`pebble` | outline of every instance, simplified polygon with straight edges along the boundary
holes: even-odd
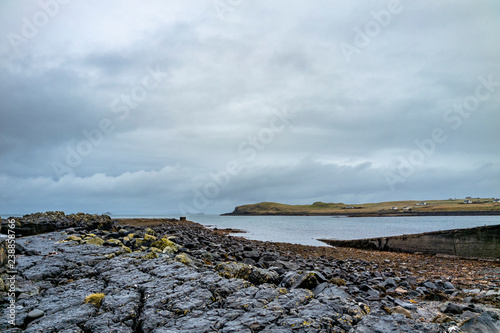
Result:
[[[462,314],[463,312],[462,307],[456,304],[449,302],[445,303],[440,306],[440,311],[447,314]]]
[[[397,285],[394,279],[392,278],[387,278],[384,283],[385,283],[386,286],[392,287],[396,287]]]
[[[407,318],[411,319],[412,317],[411,312],[408,310],[400,306],[395,306],[397,307],[390,308],[391,312],[396,313],[402,314],[406,316]]]
[[[433,289],[437,289],[437,286],[432,282],[428,281],[423,284],[423,286],[427,287],[425,288]]]
[[[448,281],[444,283],[443,286],[446,289],[450,289],[454,290],[455,289],[454,285],[450,282],[449,283]]]
[[[45,312],[41,310],[36,309],[31,311],[27,314],[27,319],[32,320],[37,319],[43,316],[44,316]]]
[[[500,295],[500,290],[490,290],[486,292],[485,296],[495,296]]]
[[[394,299],[394,303],[397,305],[409,310],[417,310],[417,306],[414,304],[400,300],[401,299]]]

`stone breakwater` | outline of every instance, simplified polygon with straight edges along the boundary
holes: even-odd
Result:
[[[340,259],[324,256],[308,258],[281,244],[257,242],[218,234],[195,223],[169,220],[158,226],[147,228],[113,224],[114,228],[108,229],[72,227],[17,239],[16,326],[8,325],[6,318],[8,301],[5,292],[1,294],[2,311],[0,319],[0,332],[156,332],[456,332],[497,332],[500,328],[498,307],[500,294],[497,288],[466,290],[447,280],[422,280],[403,269],[397,271],[363,259]]]

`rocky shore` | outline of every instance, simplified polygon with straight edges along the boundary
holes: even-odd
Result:
[[[477,261],[452,258],[327,247],[313,247],[287,244],[252,241],[211,230],[193,222],[173,220],[137,221],[131,220],[114,221],[108,217],[84,214],[68,216],[60,212],[34,214],[16,220],[17,230],[44,230],[41,234],[27,234],[16,239],[16,283],[13,291],[8,281],[9,275],[6,265],[1,267],[0,294],[1,311],[0,332],[156,332],[461,332],[499,332],[500,278],[500,263],[493,261]],[[10,306],[10,293],[15,294],[15,312]],[[9,323],[13,311],[15,315],[14,326]]]

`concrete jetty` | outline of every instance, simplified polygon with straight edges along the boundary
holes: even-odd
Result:
[[[387,237],[380,237],[352,240],[319,239],[319,240],[333,246],[346,247],[351,247],[360,249],[405,252],[413,253],[418,252],[429,254],[440,254],[451,255],[460,257],[491,258],[495,259],[500,258],[500,225],[493,225],[462,229],[457,229]]]

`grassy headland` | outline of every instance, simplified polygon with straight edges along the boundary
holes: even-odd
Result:
[[[254,204],[250,204],[236,207],[234,211],[225,215],[336,215],[359,216],[372,216],[387,215],[391,216],[422,215],[500,215],[500,202],[496,202],[491,198],[468,198],[464,199],[432,200],[424,201],[409,200],[374,203],[355,204],[333,203],[316,202],[309,205],[292,205],[270,202],[265,202]]]

